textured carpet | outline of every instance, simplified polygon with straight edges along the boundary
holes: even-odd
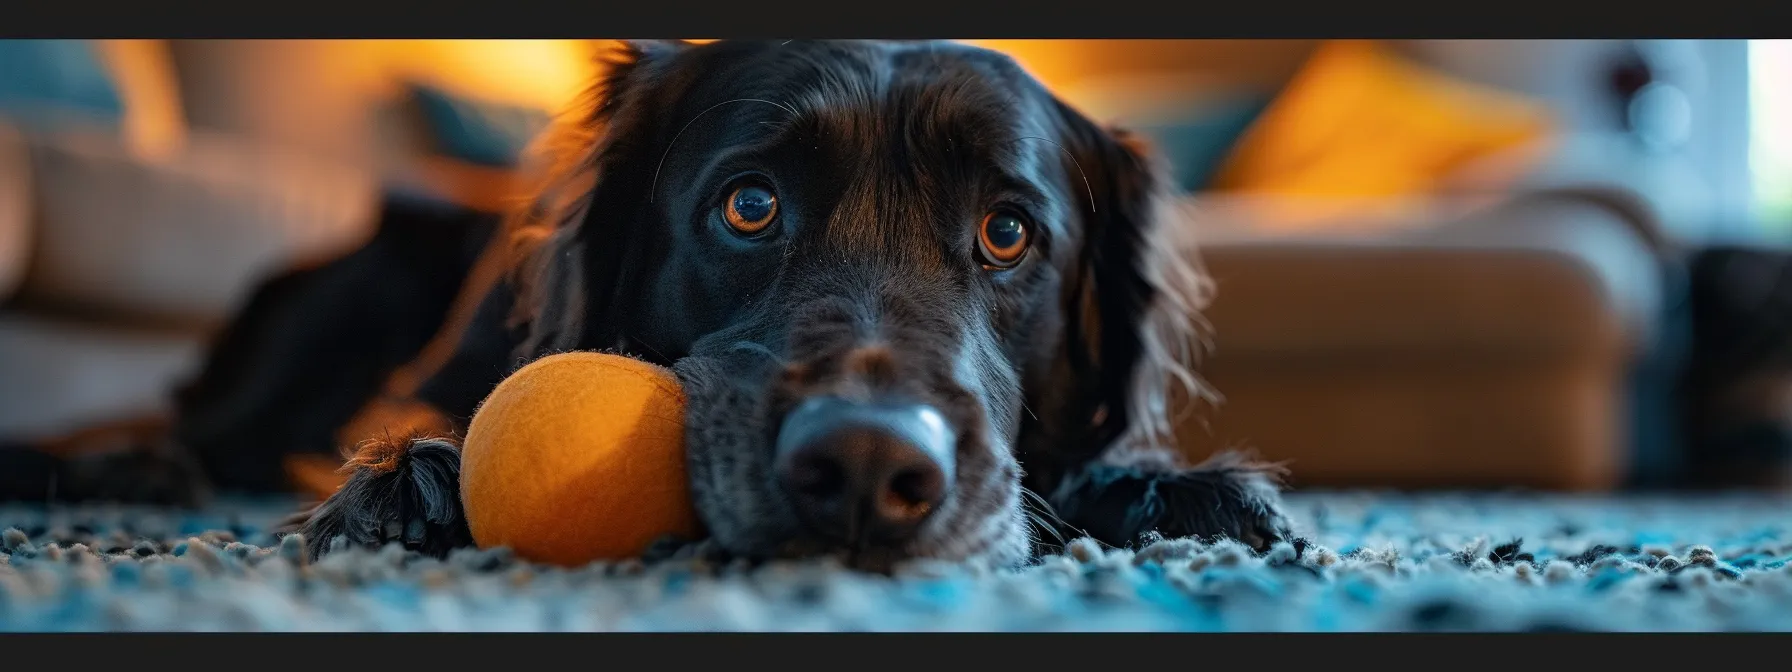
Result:
[[[337,553],[309,566],[300,561],[296,540],[274,540],[261,530],[285,507],[243,504],[192,515],[134,508],[1,508],[0,630],[1254,630],[1792,630],[1792,500],[1755,497],[1586,499],[1527,496],[1384,496],[1345,493],[1291,496],[1291,513],[1310,542],[1257,555],[1235,544],[1166,539],[1133,551],[1099,548],[1085,539],[1018,571],[984,571],[943,563],[913,563],[891,579],[841,571],[824,561],[716,568],[695,560],[601,564],[571,572],[514,561],[504,551],[466,551],[443,562],[388,549]]]

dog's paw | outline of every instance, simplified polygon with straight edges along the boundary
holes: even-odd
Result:
[[[1190,469],[1157,470],[1095,464],[1062,483],[1052,499],[1057,513],[1076,532],[1116,546],[1130,545],[1152,534],[1167,538],[1191,537],[1210,540],[1227,536],[1262,552],[1294,537],[1292,525],[1284,513],[1280,495],[1281,466],[1250,461],[1238,454],[1226,453]]]
[[[308,554],[314,558],[324,555],[337,543],[361,547],[377,547],[400,542],[405,548],[436,557],[445,557],[453,549],[473,544],[459,497],[459,448],[447,439],[411,439],[395,442],[369,442],[347,464],[353,473],[337,492],[317,506],[294,517],[287,529],[304,534]]]
[[[1271,501],[1253,501],[1243,504],[1233,529],[1225,534],[1248,545],[1258,552],[1265,552],[1278,543],[1286,541],[1291,542],[1296,538],[1289,520],[1284,514],[1278,498]]]
[[[1195,506],[1211,500],[1199,496],[1200,489],[1218,490],[1217,514],[1212,522],[1223,529],[1207,532],[1202,536],[1223,534],[1245,543],[1262,553],[1277,543],[1296,539],[1291,522],[1285,514],[1280,494],[1286,470],[1279,464],[1258,462],[1241,453],[1227,452],[1218,454],[1192,469],[1177,474],[1176,480],[1181,487],[1171,487],[1166,493],[1169,498],[1181,498],[1183,503],[1171,503],[1170,506]]]
[[[641,560],[646,563],[653,563],[669,561],[692,561],[718,565],[725,564],[734,559],[733,555],[720,546],[713,538],[689,539],[678,536],[664,536],[654,542],[643,552]]]
[[[198,459],[173,438],[166,420],[153,416],[102,424],[39,443],[0,446],[0,470],[8,471],[8,478],[0,479],[0,498],[66,502],[103,502],[196,508],[210,502],[211,484]]]

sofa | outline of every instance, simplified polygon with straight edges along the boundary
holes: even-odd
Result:
[[[0,81],[0,373],[0,441],[34,442],[92,425],[167,412],[172,391],[196,374],[208,345],[264,280],[344,254],[371,239],[382,207],[397,198],[484,211],[502,207],[512,192],[510,171],[445,153],[409,94],[426,86],[441,105],[495,102],[543,116],[542,89],[503,81],[504,56],[525,59],[577,46],[495,43],[454,51],[452,41],[50,40],[13,42],[0,55],[20,66]],[[29,75],[58,72],[62,81],[33,81]],[[478,58],[480,67],[450,68]]]
[[[1217,396],[1215,404],[1185,414],[1180,435],[1191,457],[1241,447],[1287,465],[1296,486],[1519,487],[1552,490],[1604,490],[1626,485],[1642,467],[1635,454],[1643,433],[1663,430],[1630,422],[1639,403],[1663,401],[1634,394],[1638,372],[1667,346],[1661,314],[1674,297],[1666,275],[1672,256],[1660,247],[1660,224],[1642,201],[1621,188],[1533,189],[1492,199],[1416,203],[1402,216],[1338,222],[1321,233],[1278,234],[1259,209],[1223,199],[1189,204],[1196,234],[1184,244],[1203,261],[1218,290],[1205,317],[1212,327],[1200,373]]]
[[[194,134],[180,153],[158,160],[132,154],[113,135],[95,130],[26,135],[16,132],[0,144],[8,201],[9,237],[28,240],[28,256],[14,257],[6,274],[16,279],[0,315],[0,433],[11,438],[33,438],[59,433],[83,424],[162,409],[172,382],[192,371],[208,338],[259,279],[281,268],[341,253],[365,238],[378,193],[370,175],[229,138]]]

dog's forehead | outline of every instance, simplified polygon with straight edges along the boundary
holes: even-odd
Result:
[[[827,133],[846,135],[889,130],[894,123],[946,134],[958,133],[999,144],[1012,136],[1047,133],[1043,89],[1007,56],[985,49],[948,42],[796,41],[739,45],[719,50],[698,67],[697,80],[684,103],[698,110],[733,100],[752,99],[774,102],[791,113],[791,119]]]
[[[682,159],[728,166],[718,172],[733,173],[754,162],[754,157],[735,163],[735,157],[802,156],[802,160],[786,164],[787,176],[822,168],[812,185],[828,184],[836,215],[890,227],[908,227],[931,220],[940,228],[941,241],[954,245],[975,220],[945,215],[956,207],[974,211],[994,200],[1023,202],[1054,230],[1068,225],[1061,210],[1070,206],[1060,118],[1051,95],[1008,57],[980,48],[946,42],[893,43],[846,42],[718,44],[713,52],[686,60],[678,78],[686,78],[667,117],[667,134],[696,127],[680,144]],[[855,166],[849,173],[826,174],[831,166]]]

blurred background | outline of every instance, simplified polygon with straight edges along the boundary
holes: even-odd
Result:
[[[1290,462],[1295,487],[1514,487],[1571,490],[1784,485],[1792,474],[1792,272],[1792,123],[1792,42],[1729,40],[998,40],[975,42],[1011,54],[1064,99],[1096,118],[1145,132],[1173,166],[1190,212],[1185,228],[1220,289],[1209,316],[1215,336],[1202,372],[1223,400],[1184,421],[1190,455],[1237,446]],[[524,143],[591,82],[604,41],[308,41],[0,40],[0,442],[45,446],[74,431],[168,414],[178,390],[198,375],[219,332],[270,277],[337,259],[368,243],[395,208],[489,214],[514,196],[512,168]]]

